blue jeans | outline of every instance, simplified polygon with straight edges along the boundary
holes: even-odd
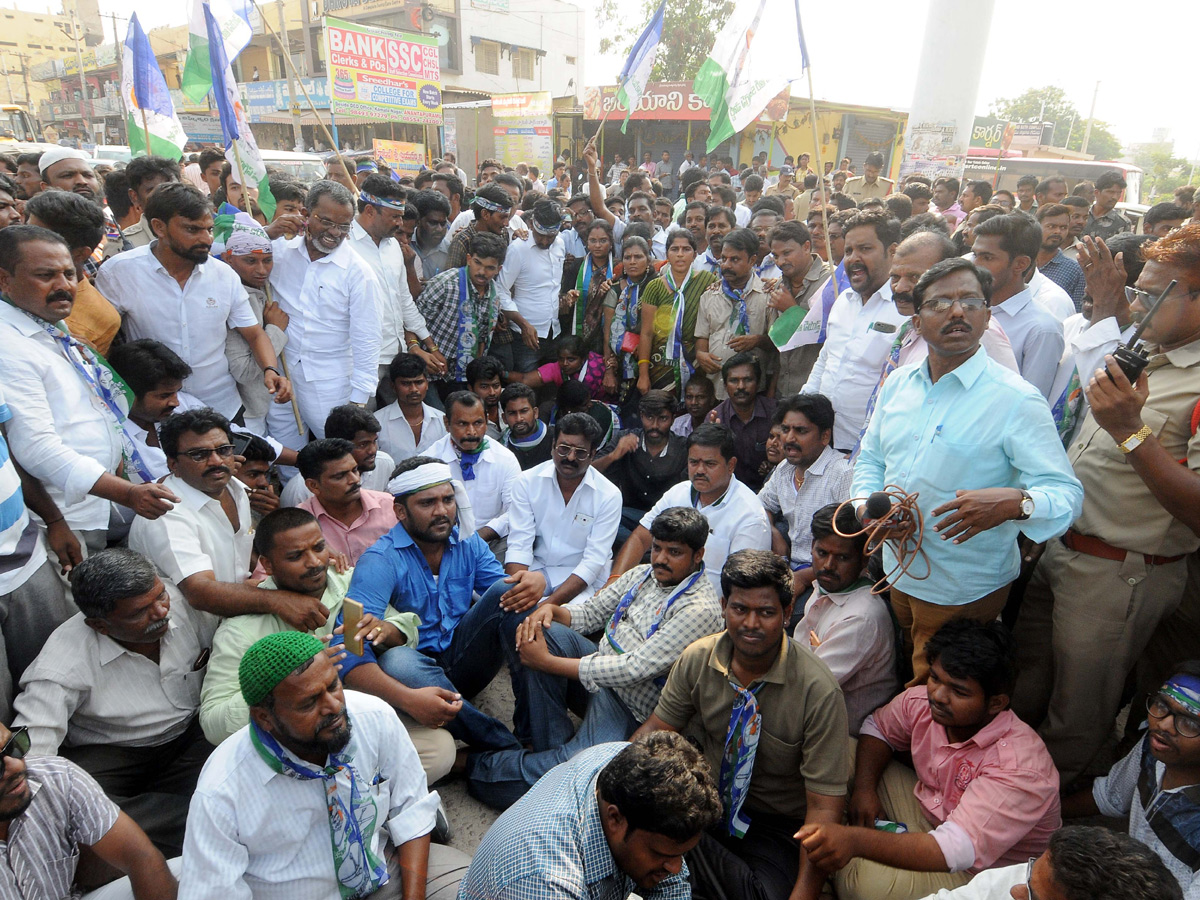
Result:
[[[500,623],[507,618],[518,622],[527,615],[504,613],[499,604],[500,596],[511,587],[499,578],[470,609],[455,628],[450,644],[445,651],[426,653],[409,646],[393,647],[379,657],[379,663],[385,673],[410,688],[439,687],[462,694],[464,698],[462,709],[446,727],[451,735],[473,747],[495,750],[520,748],[520,744],[509,729],[498,720],[485,714],[468,701],[490,683],[506,660],[505,650],[501,647]]]
[[[516,749],[477,753],[468,757],[468,791],[477,799],[496,808],[505,809],[521,798],[543,774],[586,748],[610,741],[624,741],[640,724],[612,689],[605,688],[591,695],[576,681],[532,670],[517,663],[518,672],[514,672],[514,690],[518,706],[529,712],[533,750]],[[595,645],[569,628],[555,623],[546,633],[547,644],[554,655],[567,658],[580,658],[596,652]],[[567,711],[569,695],[581,692],[587,699],[587,710],[579,730],[575,733]]]
[[[636,529],[648,510],[641,510],[625,505],[622,510],[622,516],[619,524],[615,546],[622,547]]]

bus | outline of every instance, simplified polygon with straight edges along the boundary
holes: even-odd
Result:
[[[0,144],[7,142],[42,142],[41,132],[37,122],[23,106],[15,105],[0,105]]]
[[[994,154],[989,156],[979,155],[973,147],[966,161],[964,179],[989,181],[995,189],[1005,189],[1015,193],[1017,182],[1022,176],[1032,175],[1041,180],[1053,176],[1066,178],[1069,190],[1082,181],[1095,181],[1102,173],[1115,170],[1121,172],[1127,183],[1123,199],[1126,204],[1140,204],[1143,169],[1131,164],[1110,161],[1020,157],[997,158]]]

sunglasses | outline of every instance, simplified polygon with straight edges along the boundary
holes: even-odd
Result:
[[[181,451],[178,455],[187,457],[197,463],[205,463],[210,457],[214,453],[223,458],[228,458],[232,456],[235,448],[233,444],[225,444],[210,448],[198,448],[185,451]]]
[[[1031,885],[1032,871],[1037,858],[1032,857],[1028,859],[1025,880],[1025,884],[1028,900],[1038,900]]]
[[[10,757],[17,760],[23,759],[31,748],[31,740],[27,727],[22,726],[11,732],[10,739],[0,749],[0,769],[3,765],[3,759]]]

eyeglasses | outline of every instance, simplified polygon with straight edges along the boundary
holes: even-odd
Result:
[[[344,233],[349,233],[352,228],[352,223],[343,224],[337,223],[323,216],[315,215],[314,218],[316,219],[329,230]]]
[[[1170,715],[1173,719],[1175,731],[1183,738],[1195,738],[1200,736],[1200,720],[1192,716],[1177,712],[1168,705],[1162,694],[1148,696],[1146,705],[1148,714],[1153,718],[1161,720]]]
[[[210,457],[214,453],[223,458],[228,458],[232,456],[234,451],[234,446],[231,444],[225,444],[210,448],[198,448],[181,452],[176,455],[187,457],[194,462],[199,463],[206,462]]]
[[[1158,298],[1158,294],[1145,291],[1133,287],[1127,286],[1124,288],[1126,299],[1131,305],[1139,301],[1144,309],[1148,310]],[[1185,292],[1185,296],[1193,296],[1200,292],[1200,290]]]
[[[1028,859],[1025,880],[1025,884],[1028,900],[1038,900],[1032,887],[1031,880],[1033,867],[1036,861],[1037,857],[1032,857]]]
[[[31,741],[27,727],[22,726],[13,730],[9,739],[0,750],[0,768],[3,768],[3,760],[10,757],[17,760],[23,759],[30,749]]]
[[[553,448],[554,455],[564,459],[572,457],[581,462],[587,461],[593,454],[591,450],[583,450],[573,446],[560,444]]]
[[[921,311],[927,310],[937,313],[948,312],[956,302],[966,311],[977,311],[988,307],[988,301],[982,297],[968,297],[948,299],[944,298],[925,300],[920,306]]]

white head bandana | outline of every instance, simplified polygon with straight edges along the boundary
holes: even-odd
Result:
[[[442,462],[425,464],[398,474],[388,482],[388,490],[394,497],[398,498],[443,484],[450,483],[453,489],[458,510],[458,522],[460,534],[464,538],[476,530],[473,511],[463,483],[453,478],[449,465]]]

